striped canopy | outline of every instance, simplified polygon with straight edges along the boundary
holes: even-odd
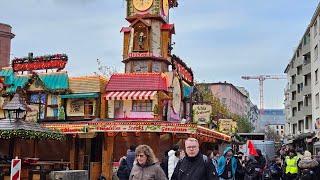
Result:
[[[113,92],[108,92],[106,96],[106,100],[149,100],[154,99],[155,95],[156,95],[157,91],[111,91]]]

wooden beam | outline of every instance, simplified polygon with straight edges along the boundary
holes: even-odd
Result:
[[[69,148],[69,157],[70,165],[70,169],[77,169],[76,166],[76,139],[72,137],[68,137],[67,142],[68,140]]]
[[[104,133],[104,136],[102,148],[102,175],[107,179],[112,179],[112,174],[113,160],[114,142],[115,136],[108,136],[108,133]]]

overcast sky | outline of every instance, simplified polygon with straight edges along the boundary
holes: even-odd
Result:
[[[243,75],[276,74],[282,74],[309,22],[319,1],[314,0],[186,0],[179,0],[179,7],[171,10],[170,22],[175,24],[176,32],[174,39],[175,44],[173,52],[185,61],[194,71],[195,79],[201,82],[211,82],[226,81],[238,86],[244,86],[250,93],[251,98],[254,103],[259,105],[259,94],[258,81],[254,80],[246,81],[239,78]],[[67,69],[71,75],[89,75],[97,70],[96,59],[99,58],[104,64],[118,67],[122,72],[124,68],[121,62],[122,41],[123,39],[120,28],[129,24],[125,21],[125,0],[0,0],[0,22],[11,25],[13,33],[17,36],[12,40],[11,58],[27,56],[28,52],[33,52],[35,56],[48,54],[65,53],[70,57]],[[265,108],[282,108],[284,89],[286,81],[282,80],[266,80],[265,85]]]

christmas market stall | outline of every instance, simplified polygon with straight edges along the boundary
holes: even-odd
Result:
[[[101,153],[102,158],[101,171],[105,177],[111,177],[113,165],[116,165],[119,160],[126,152],[128,145],[135,144],[148,144],[153,148],[158,158],[162,152],[162,146],[166,146],[168,140],[169,144],[178,143],[183,144],[183,140],[190,136],[199,139],[200,143],[207,142],[223,141],[227,142],[231,142],[231,137],[221,133],[193,124],[184,124],[171,122],[149,121],[119,121],[97,120],[96,121],[86,122],[62,123],[48,123],[42,124],[48,128],[58,130],[66,134],[76,134],[81,136],[84,134],[98,133],[102,135],[102,149]]]
[[[24,159],[25,163],[23,164],[22,169],[21,177],[24,178],[28,177],[29,171],[32,171],[32,166],[28,165],[30,159],[39,160],[37,154],[38,149],[37,145],[39,141],[44,140],[60,141],[64,139],[64,135],[59,132],[51,130],[43,127],[39,124],[35,122],[25,121],[26,113],[29,109],[23,98],[21,97],[19,93],[16,93],[10,101],[4,104],[2,108],[7,118],[0,120],[0,153],[1,157],[0,167],[8,167],[6,168],[0,168],[0,174],[4,176],[5,175],[9,175],[10,160],[14,157],[18,157]]]

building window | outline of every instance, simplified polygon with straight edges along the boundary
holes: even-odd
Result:
[[[298,108],[294,107],[292,109],[292,116],[295,116],[297,111],[297,109]]]
[[[51,105],[57,105],[58,104],[57,97],[56,95],[51,95]]]
[[[302,65],[301,65],[297,67],[297,73],[299,76],[302,72]]]
[[[319,94],[318,92],[315,96],[316,109],[317,108],[319,108]]]
[[[53,117],[57,118],[58,116],[58,108],[54,108],[52,109],[53,113]]]
[[[318,24],[316,20],[313,27],[314,34],[314,38],[317,34],[317,28]]]
[[[132,110],[134,112],[152,112],[152,100],[135,100],[133,101]]]
[[[298,130],[301,132],[299,133],[303,132],[303,128],[304,130],[303,126],[304,122],[303,124],[303,120],[299,120],[298,123]]]
[[[303,106],[303,101],[299,101],[301,102],[298,102],[298,111],[301,111]]]
[[[310,105],[309,104],[310,98],[309,100],[310,97],[306,95],[305,98],[304,104],[306,107]]]
[[[285,126],[281,125],[281,129],[284,129],[284,127]]]
[[[94,114],[93,101],[86,100],[85,102],[84,100],[84,115],[85,117],[89,117],[94,115],[93,112]]]
[[[306,117],[305,122],[305,129],[309,129],[309,119],[310,118]]]
[[[297,124],[293,124],[292,127],[292,133],[295,134],[296,134],[297,128]]]
[[[318,70],[319,69],[315,70],[315,81],[317,84],[318,80]]]
[[[296,91],[293,91],[292,94],[292,100],[295,100],[296,98]]]
[[[304,38],[304,43],[303,44],[305,45],[310,42],[310,33],[308,33]]]
[[[292,75],[294,76],[291,76],[291,84],[295,84],[296,80],[296,75]]]
[[[303,88],[303,83],[299,83],[298,85],[297,83],[297,89],[298,93],[302,92]]]
[[[314,49],[314,55],[316,61],[318,57],[318,46],[316,45]]]

